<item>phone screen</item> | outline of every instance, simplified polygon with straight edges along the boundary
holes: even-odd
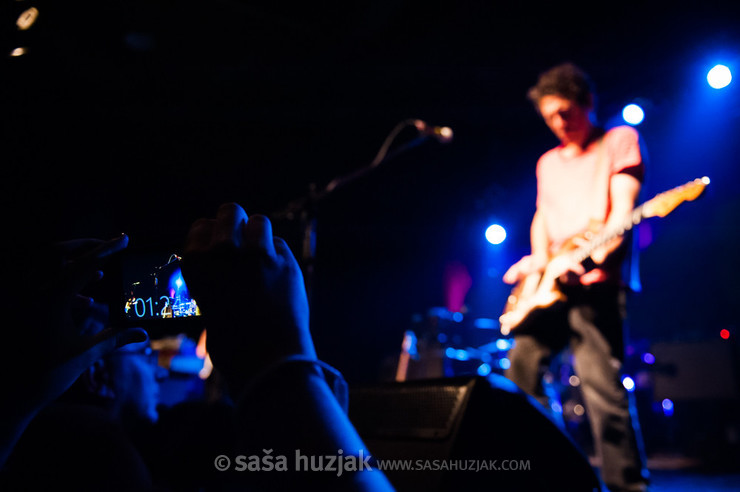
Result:
[[[181,270],[181,259],[178,255],[174,254],[153,254],[129,256],[123,265],[122,276],[124,287],[123,304],[121,308],[125,319],[136,322],[159,319],[165,319],[188,318],[200,316],[200,310],[196,301],[191,296]]]

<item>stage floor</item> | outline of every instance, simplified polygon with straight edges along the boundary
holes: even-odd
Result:
[[[740,472],[731,473],[725,472],[704,472],[687,469],[682,469],[678,470],[651,470],[652,482],[649,492],[679,492],[698,491],[715,492],[736,491],[740,490]]]
[[[740,462],[733,470],[726,466],[718,469],[708,469],[704,464],[697,460],[680,456],[659,455],[648,458],[648,468],[651,474],[651,484],[648,492],[687,492],[691,491],[716,492],[733,492],[740,491]],[[593,459],[591,464],[595,464]]]

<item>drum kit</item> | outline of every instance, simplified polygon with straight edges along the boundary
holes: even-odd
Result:
[[[494,377],[503,376],[510,363],[507,354],[515,342],[511,335],[502,335],[498,319],[478,317],[451,311],[443,307],[435,307],[428,310],[425,315],[416,315],[413,319],[413,327],[405,332],[395,378],[396,381],[464,376],[484,376]],[[585,417],[578,379],[574,374],[572,363],[567,350],[554,360],[551,367],[543,376],[545,391],[549,398],[553,416],[579,428]]]
[[[507,352],[512,347],[513,338],[501,335],[498,321],[490,318],[475,318],[459,312],[452,312],[443,307],[432,307],[424,315],[416,314],[413,319],[413,327],[405,332],[395,381],[402,381],[410,379],[475,375],[485,376],[491,373],[502,373],[508,366]]]

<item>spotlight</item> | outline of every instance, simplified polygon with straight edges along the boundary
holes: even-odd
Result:
[[[665,416],[669,416],[673,415],[674,411],[674,403],[669,399],[665,399],[661,401],[661,406],[663,410],[663,412]]]
[[[644,119],[645,114],[643,109],[638,105],[633,103],[627,105],[623,108],[622,115],[624,121],[630,125],[635,126],[640,124]]]
[[[622,379],[622,383],[625,389],[629,392],[630,392],[634,391],[635,387],[635,385],[634,381],[631,377],[627,376],[626,376]]]
[[[718,64],[709,71],[707,75],[707,81],[712,88],[717,89],[721,89],[729,85],[732,79],[732,75],[730,69],[724,65]]]
[[[11,57],[19,57],[27,54],[28,52],[27,48],[23,47],[19,47],[14,49],[9,53],[10,58]]]
[[[25,11],[20,15],[16,21],[16,25],[18,29],[24,31],[29,29],[36,21],[38,17],[39,13],[38,8],[32,7]]]
[[[506,236],[506,230],[502,226],[497,224],[493,224],[488,227],[485,232],[485,236],[488,241],[492,244],[496,245],[500,244],[505,240]]]
[[[510,349],[511,347],[511,343],[509,340],[503,339],[498,339],[495,343],[496,348],[501,351],[505,351]]]

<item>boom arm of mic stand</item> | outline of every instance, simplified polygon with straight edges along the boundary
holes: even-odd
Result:
[[[308,196],[290,202],[286,208],[271,217],[276,218],[284,218],[293,219],[297,216],[301,218],[304,233],[303,244],[303,256],[305,260],[312,260],[314,256],[315,244],[315,220],[313,213],[316,205],[336,190],[365,176],[382,163],[409,149],[418,145],[428,138],[428,135],[422,135],[399,147],[392,152],[388,153],[391,144],[402,130],[408,126],[415,126],[415,120],[409,119],[398,123],[385,140],[378,153],[371,163],[367,166],[347,175],[336,178],[320,191],[317,191],[315,185],[311,184]]]
[[[294,219],[297,215],[301,215],[306,210],[325,198],[335,190],[348,184],[368,174],[377,166],[406,150],[419,144],[429,137],[425,135],[417,138],[388,154],[388,150],[395,139],[402,130],[409,126],[415,126],[415,119],[407,119],[397,124],[386,138],[378,153],[370,164],[366,167],[344,176],[336,178],[330,182],[323,190],[317,192],[314,184],[311,184],[311,188],[308,195],[291,202],[282,210],[272,214],[272,218],[281,218]]]
[[[335,179],[329,183],[322,193],[318,198],[323,198],[335,190],[360,178],[368,174],[382,163],[411,148],[417,146],[422,142],[428,138],[428,136],[420,136],[405,144],[399,147],[390,154],[384,154],[381,159],[376,159],[368,166],[348,175]]]

